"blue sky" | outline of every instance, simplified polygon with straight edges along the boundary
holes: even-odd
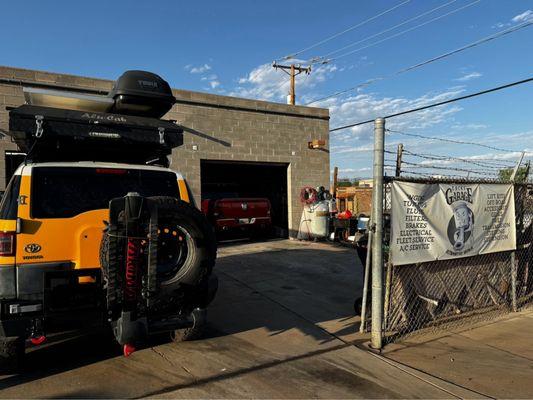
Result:
[[[465,8],[406,33],[315,68],[311,75],[298,77],[297,102],[301,104],[396,71],[475,41],[533,18],[533,0],[440,0],[308,1],[304,2],[270,1],[210,1],[196,2],[174,1],[94,1],[90,3],[69,1],[34,1],[4,2],[0,46],[0,64],[4,65],[114,79],[127,69],[146,69],[160,74],[177,88],[285,102],[288,86],[286,75],[269,67],[272,61],[318,42],[397,5],[396,9],[370,22],[298,56],[299,61],[320,56],[361,41],[347,50],[355,50],[460,8]],[[392,112],[530,77],[533,71],[533,25],[504,37],[418,69],[315,104],[330,108],[332,128],[349,122],[372,118]],[[508,90],[388,121],[388,128],[429,136],[439,136],[482,143],[517,151],[527,150],[526,158],[533,158],[533,147],[530,138],[533,133],[532,83]],[[335,132],[331,137],[331,159],[345,177],[365,177],[371,174],[371,125]],[[518,152],[498,152],[472,145],[454,145],[391,134],[386,139],[390,151],[401,141],[408,151],[483,160],[495,159],[503,166],[518,158]],[[407,161],[481,170],[481,166],[445,160],[426,160],[407,155]],[[367,41],[362,40],[439,6],[436,11]],[[486,171],[497,172],[496,162],[487,161]],[[413,167],[413,171],[436,174],[441,171]]]

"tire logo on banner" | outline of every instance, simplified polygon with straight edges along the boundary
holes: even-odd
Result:
[[[472,211],[468,206],[466,202],[459,202],[453,205],[453,216],[448,223],[447,234],[449,240],[453,247],[453,251],[459,252],[463,250],[472,236],[474,225],[474,215]]]

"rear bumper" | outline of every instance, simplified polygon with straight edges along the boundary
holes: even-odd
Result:
[[[272,226],[271,217],[253,217],[251,218],[230,218],[220,219],[216,220],[214,225],[217,230],[222,231],[234,229],[266,229]]]

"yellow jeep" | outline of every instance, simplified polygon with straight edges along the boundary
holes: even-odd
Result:
[[[166,156],[180,141],[169,134],[170,122],[144,116],[52,108],[36,104],[22,106],[10,112],[10,134],[28,156],[12,177],[0,205],[0,361],[13,367],[27,344],[40,345],[52,332],[97,325],[110,325],[126,356],[150,334],[158,332],[171,332],[173,340],[186,340],[198,334],[205,320],[205,309],[213,298],[217,287],[216,277],[211,273],[216,255],[216,243],[212,229],[203,215],[196,207],[183,176],[168,168]],[[121,96],[120,108],[126,109],[127,97]],[[144,72],[143,79],[158,80]],[[116,159],[128,162],[110,162]]]

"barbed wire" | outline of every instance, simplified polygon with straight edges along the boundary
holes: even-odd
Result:
[[[441,137],[435,136],[428,136],[417,134],[404,132],[396,130],[386,129],[386,132],[393,133],[405,136],[415,137],[430,140],[440,141],[450,143],[468,145],[472,145],[490,149],[496,151],[514,153],[521,151],[515,150],[511,150],[494,146],[487,145],[479,143],[459,140],[455,139],[449,139]]]
[[[406,161],[402,161],[402,165],[404,164],[408,166],[404,168],[412,168],[429,169],[433,169],[447,171],[453,171],[471,173],[475,174],[492,176],[497,175],[493,172],[489,172],[486,170],[478,170],[462,168],[431,165],[422,165],[417,163],[413,163]]]
[[[424,177],[433,178],[437,178],[436,174],[417,172],[413,171],[409,171],[402,169],[400,170],[401,174],[415,175]],[[447,174],[446,177],[452,178],[456,178],[465,179],[464,175],[451,174]]]
[[[498,163],[498,160],[490,160],[495,161],[494,163],[488,162],[480,162],[477,160],[465,158],[449,156],[433,154],[429,153],[417,153],[404,149],[403,152],[411,156],[420,158],[428,160],[439,161],[449,161],[453,163],[463,163],[475,165],[482,167],[499,169],[506,168],[511,168],[511,166]]]

